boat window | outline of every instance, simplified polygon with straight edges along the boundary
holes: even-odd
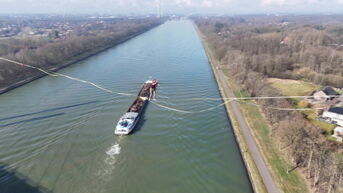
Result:
[[[120,125],[123,127],[127,127],[128,126],[128,122],[129,121],[125,120],[121,122],[120,121]]]

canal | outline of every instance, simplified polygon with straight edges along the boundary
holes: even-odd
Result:
[[[135,97],[108,93],[86,84],[60,77],[47,76],[4,94],[0,96],[0,192],[19,193],[25,192],[82,193],[211,193],[244,193],[253,192],[231,127],[223,106],[206,112],[197,112],[218,105],[222,101],[193,100],[193,98],[220,97],[218,89],[204,50],[192,23],[186,20],[168,22],[124,43],[64,69],[58,72],[71,76],[90,81],[116,92],[137,94],[143,82],[152,77],[158,79],[160,83],[157,94],[157,103],[173,108],[195,112],[186,114],[162,108],[151,103],[146,108],[145,115],[132,135],[128,136],[113,136],[115,124],[120,116],[128,109]]]

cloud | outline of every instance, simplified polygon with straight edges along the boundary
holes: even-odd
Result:
[[[213,6],[213,2],[208,0],[205,0],[201,2],[201,6],[204,7],[212,7]]]
[[[163,13],[183,13],[187,14],[194,13],[201,13],[205,14],[209,13],[228,14],[234,13],[235,14],[243,13],[247,14],[252,13],[271,13],[275,12],[304,13],[325,12],[343,13],[343,0],[162,0]],[[156,13],[156,8],[160,0],[77,0],[0,0],[0,4],[5,6],[0,6],[0,13],[87,13],[130,14],[139,14]]]
[[[321,2],[318,0],[262,0],[261,3],[263,5],[280,5],[278,6],[287,5],[298,5],[311,4],[315,4]]]
[[[279,6],[288,5],[310,5],[308,6],[316,5],[320,5],[318,4],[325,5],[329,5],[334,6],[337,4],[343,4],[343,0],[261,0],[261,5],[267,6],[271,6],[275,5]]]
[[[201,7],[208,8],[215,7],[226,6],[230,3],[234,1],[235,0],[175,0],[174,3],[176,5],[180,7]]]
[[[176,0],[175,3],[177,6],[192,6],[193,4],[192,0]]]

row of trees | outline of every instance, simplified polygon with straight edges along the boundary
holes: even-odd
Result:
[[[263,17],[258,19],[244,18],[193,18],[199,28],[206,36],[208,41],[218,60],[227,67],[232,78],[253,96],[278,96],[282,95],[279,91],[272,88],[266,78],[273,77],[297,79],[304,78],[326,85],[342,86],[343,67],[342,58],[343,54],[340,48],[329,46],[339,40],[326,29],[318,30],[318,26],[303,26],[307,23],[288,26],[283,26],[282,22]],[[255,101],[261,106],[267,120],[272,127],[271,134],[279,146],[280,152],[290,158],[295,168],[302,167],[315,192],[340,193],[343,189],[343,149],[342,145],[328,141],[323,135],[321,130],[309,123],[302,113],[276,110],[269,107],[276,107],[293,108],[293,101],[285,99],[262,99]]]
[[[45,69],[49,69],[55,67],[80,55],[85,53],[99,50],[113,46],[126,38],[145,31],[161,23],[162,21],[158,19],[146,18],[148,19],[126,19],[106,26],[106,28],[89,27],[88,33],[80,33],[80,30],[75,30],[75,33],[65,40],[60,40],[41,38],[32,39],[18,38],[4,39],[0,40],[0,56],[27,64]],[[40,72],[35,70],[18,66],[4,61],[0,61],[0,88],[7,86],[29,77],[39,74]]]
[[[222,60],[227,53],[232,51],[239,52],[249,67],[267,76],[271,77],[297,79],[307,79],[321,85],[329,85],[337,87],[343,87],[343,41],[342,34],[339,33],[343,27],[343,23],[337,24],[329,24],[318,27],[318,25],[309,25],[298,20],[297,23],[274,21],[271,23],[258,18],[251,21],[247,19],[217,18],[213,18],[199,21],[197,23],[209,36],[210,42],[213,42],[213,47],[217,54],[217,59]],[[307,73],[298,73],[303,71]]]

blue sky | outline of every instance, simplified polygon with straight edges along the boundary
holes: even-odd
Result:
[[[214,14],[238,14],[261,13],[343,13],[343,0],[163,0],[163,9],[164,13],[174,13],[189,14],[193,13]],[[157,5],[159,0],[0,0],[0,13],[81,13],[128,14],[138,14],[157,13]]]

